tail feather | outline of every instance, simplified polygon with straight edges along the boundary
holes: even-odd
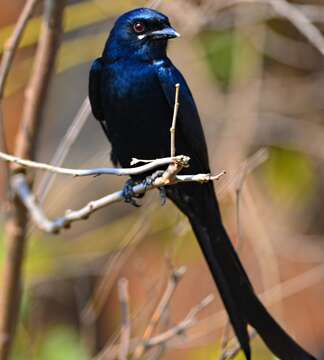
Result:
[[[223,269],[222,264],[215,257],[211,239],[207,231],[194,222],[191,222],[194,231],[199,241],[199,243],[212,274],[228,314],[231,322],[246,358],[249,360],[251,357],[251,351],[249,341],[249,337],[247,329],[248,322],[244,315],[240,310],[238,304],[233,295],[230,283],[227,278],[226,274]]]
[[[199,185],[194,184],[172,187],[167,193],[169,197],[189,219],[211,272],[217,286],[235,332],[247,359],[251,359],[251,353],[247,328],[248,323],[254,327],[270,350],[279,358],[283,360],[317,360],[309,354],[296,343],[281,327],[269,313],[257,297],[235,250],[222,224],[218,205],[212,184]]]

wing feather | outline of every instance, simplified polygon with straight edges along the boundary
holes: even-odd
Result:
[[[103,67],[102,60],[101,58],[97,58],[92,64],[90,71],[88,88],[89,92],[89,98],[93,114],[97,120],[102,121],[104,120],[104,114],[102,102],[101,89],[101,83]]]
[[[180,85],[179,102],[180,103],[176,127],[176,131],[184,136],[178,135],[181,140],[185,141],[184,148],[189,156],[194,157],[191,162],[198,171],[209,172],[208,153],[204,134],[199,115],[196,105],[190,90],[183,76],[170,61],[163,66],[156,66],[156,72],[165,96],[170,107],[173,109],[175,98],[175,86],[178,82]]]

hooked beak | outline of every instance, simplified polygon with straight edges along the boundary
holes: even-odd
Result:
[[[148,37],[154,40],[169,39],[180,37],[180,34],[177,32],[172,27],[168,27],[163,29],[151,32],[144,34],[138,36],[138,39],[141,40],[147,37]]]

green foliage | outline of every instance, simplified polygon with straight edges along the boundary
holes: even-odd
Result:
[[[25,330],[20,327],[18,336],[16,340],[12,360],[21,360],[29,358],[33,358],[35,360],[85,360],[89,359],[89,355],[83,346],[75,330],[65,326],[56,326],[44,332],[37,343],[30,344],[30,339]]]
[[[220,350],[219,346],[213,345],[208,345],[210,346],[205,346],[197,349],[190,352],[190,356],[188,356],[188,360],[214,360],[218,358],[220,354]],[[269,352],[264,352],[265,348],[261,341],[257,339],[251,341],[253,356],[253,358],[260,360],[272,360],[273,358]],[[243,360],[246,358],[241,351],[239,354],[235,356],[234,360]]]
[[[2,267],[5,255],[4,242],[4,233],[2,228],[0,226],[0,270]],[[1,274],[1,270],[0,272]]]
[[[270,157],[263,167],[263,173],[267,184],[274,199],[283,201],[289,205],[293,205],[302,201],[307,201],[313,193],[316,179],[312,163],[308,156],[305,154],[278,148],[272,148],[270,152]]]
[[[75,331],[67,327],[60,326],[50,330],[47,334],[36,356],[36,360],[85,360],[89,358],[87,352],[83,349],[79,339]]]
[[[206,55],[206,58],[212,73],[217,81],[226,89],[232,81],[242,81],[249,78],[250,74],[250,70],[254,67],[256,56],[258,56],[255,49],[245,36],[237,32],[232,31],[220,32],[205,32],[198,38]]]

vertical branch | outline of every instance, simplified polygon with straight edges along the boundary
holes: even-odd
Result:
[[[13,61],[15,54],[23,34],[25,30],[29,20],[32,15],[36,5],[40,0],[27,0],[27,1],[21,13],[17,22],[14,30],[12,34],[5,44],[1,62],[0,67],[0,147],[3,151],[7,153],[8,151],[5,133],[5,128],[3,115],[2,110],[2,101],[4,96],[4,92],[6,83]],[[6,163],[4,165],[6,177],[6,182],[9,181],[9,167]]]
[[[170,130],[171,136],[171,147],[170,154],[171,152],[171,157],[174,157],[176,153],[175,140],[176,124],[177,116],[179,108],[179,95],[180,85],[178,82],[175,86],[176,89],[175,94],[175,100],[173,116],[172,123]]]
[[[38,127],[44,107],[44,103],[47,96],[48,85],[54,68],[57,50],[59,43],[62,25],[62,16],[65,0],[46,0],[45,5],[43,23],[39,42],[34,64],[33,73],[28,87],[25,94],[25,104],[22,118],[23,122],[17,137],[15,153],[19,156],[30,159],[34,158],[38,134]]]
[[[4,46],[4,50],[0,67],[0,100],[3,98],[6,81],[14,58],[15,53],[29,20],[32,15],[36,5],[40,0],[27,0],[25,5],[21,13],[17,22],[14,30],[11,36],[7,41]]]
[[[33,72],[26,94],[22,120],[16,142],[15,153],[20,156],[32,159],[35,152],[41,117],[53,70],[62,27],[63,12],[65,0],[46,0],[45,5],[39,43],[36,54]],[[11,346],[15,332],[15,326],[19,311],[21,284],[21,274],[26,242],[27,213],[24,207],[16,196],[9,204],[9,210],[10,216],[6,223],[6,254],[2,282],[2,289],[0,299],[0,360],[8,360]],[[11,168],[16,172],[24,172],[24,169],[16,165]]]
[[[119,298],[121,310],[122,325],[121,336],[120,346],[119,353],[119,360],[127,360],[128,352],[129,354],[130,341],[131,329],[130,325],[129,302],[128,281],[124,278],[119,280],[118,285]]]
[[[268,152],[266,148],[262,148],[259,150],[248,159],[244,163],[241,172],[236,184],[235,193],[236,219],[237,242],[236,249],[237,253],[239,254],[242,244],[242,232],[240,214],[241,197],[244,184],[247,176],[268,159]],[[229,338],[231,327],[228,317],[224,328],[223,335],[221,341],[221,351],[220,355],[219,360],[224,360],[232,358],[236,355],[235,350],[233,357],[227,357],[229,353],[233,353],[231,349],[227,351],[226,349],[229,342]]]

